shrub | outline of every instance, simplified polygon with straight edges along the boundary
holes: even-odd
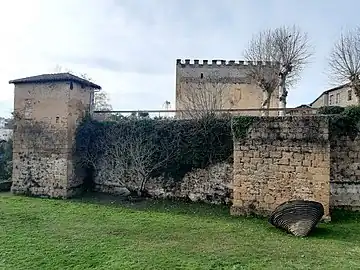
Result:
[[[341,114],[344,110],[345,109],[344,107],[336,106],[323,106],[322,108],[321,106],[317,112],[317,114],[327,115],[330,114]]]
[[[232,132],[236,139],[242,139],[246,137],[248,130],[254,123],[255,119],[257,119],[257,117],[251,116],[237,116],[232,119]]]
[[[359,132],[360,128],[360,106],[356,105],[352,106],[349,106],[345,108],[344,109],[340,114],[330,119],[330,134],[331,136],[336,138],[339,136],[348,136],[352,139],[356,138]]]
[[[0,182],[6,181],[10,181],[11,180],[12,172],[12,140],[8,140],[10,141],[4,141],[0,143]]]
[[[112,168],[116,174],[118,179],[133,179],[139,191],[143,190],[146,182],[149,178],[164,175],[179,181],[188,172],[196,168],[204,168],[209,165],[228,160],[232,158],[233,146],[230,117],[217,118],[211,115],[198,120],[178,120],[164,119],[160,120],[145,118],[126,118],[115,121],[99,122],[88,118],[79,126],[76,136],[76,150],[75,154],[78,166],[99,172],[98,164],[100,160]]]
[[[342,115],[350,119],[351,119],[356,122],[360,122],[360,106],[356,105],[352,105],[354,106],[349,106],[343,109]]]

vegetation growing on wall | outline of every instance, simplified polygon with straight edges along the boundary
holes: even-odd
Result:
[[[317,112],[317,114],[326,115],[337,114],[341,114],[344,110],[346,108],[339,106],[323,106],[322,108],[321,106]]]
[[[230,117],[217,118],[210,116],[195,120],[183,120],[136,118],[123,118],[116,121],[99,122],[88,117],[78,128],[76,138],[76,156],[78,165],[96,174],[104,163],[114,171],[114,175],[120,183],[126,185],[123,181],[133,181],[132,186],[136,186],[139,193],[143,192],[147,181],[151,178],[161,175],[179,180],[188,172],[196,168],[203,168],[212,164],[228,160],[232,157],[233,146]]]
[[[12,140],[8,140],[10,141],[4,141],[0,142],[0,182],[9,181],[11,180],[12,172]]]
[[[23,112],[13,112],[15,123],[13,129],[17,137],[15,142],[32,150],[39,150],[50,149],[54,152],[59,151],[64,147],[57,147],[66,145],[68,141],[67,127],[60,128],[54,125],[47,121],[38,121],[31,119],[26,119]]]
[[[355,139],[359,133],[360,129],[360,106],[355,105],[357,106],[349,106],[344,109],[341,113],[331,118],[330,125],[330,135],[332,138],[336,138],[340,136],[348,136],[352,139]]]
[[[250,127],[251,127],[256,119],[256,117],[252,116],[238,116],[232,119],[232,130],[234,135],[236,139],[244,139],[246,136]]]
[[[330,119],[330,137],[336,139],[340,136],[347,136],[353,139],[357,136],[360,130],[360,105],[353,105],[348,107],[332,106],[325,106],[320,108],[317,112],[317,114],[326,115],[333,115]]]
[[[297,116],[275,117],[244,116],[243,116],[238,116],[233,118],[232,123],[232,130],[235,139],[244,141],[244,139],[248,139],[249,132],[254,128],[256,129],[256,133],[253,134],[256,139],[264,144],[272,144],[276,141],[300,141],[312,143],[327,143],[328,139],[324,137],[322,132],[320,129],[325,120],[321,117]],[[298,130],[299,126],[303,127],[303,131],[300,135],[295,132],[289,134],[287,130]]]

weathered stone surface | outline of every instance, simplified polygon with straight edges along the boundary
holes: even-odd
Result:
[[[177,110],[200,109],[204,109],[204,106],[198,106],[200,100],[209,100],[218,95],[218,104],[210,104],[219,108],[228,109],[261,108],[263,100],[263,91],[255,84],[250,81],[247,75],[249,71],[249,66],[242,63],[234,65],[228,65],[212,63],[205,63],[201,64],[184,64],[178,63],[176,66],[176,106]],[[278,90],[272,94],[270,101],[270,107],[275,108],[279,107]],[[258,115],[262,114],[258,111],[249,111],[245,112],[238,112],[235,114]],[[182,112],[177,112],[176,116],[180,118],[192,116]],[[269,64],[266,68],[273,69],[278,67]],[[270,112],[270,115],[276,115],[278,112]]]
[[[267,216],[278,204],[291,199],[305,199],[318,201],[323,204],[326,218],[329,212],[329,207],[344,207],[356,210],[360,208],[360,137],[353,138],[343,135],[329,137],[328,121],[326,117],[300,117],[268,118],[264,117],[250,130],[247,138],[234,142],[234,164],[217,164],[205,169],[194,170],[178,182],[160,177],[149,181],[146,187],[152,196],[163,198],[188,198],[193,201],[203,201],[213,203],[228,203],[233,200],[232,214],[260,213]],[[15,124],[14,132],[12,193],[54,197],[70,197],[80,192],[83,180],[79,173],[75,174],[72,153],[75,131],[79,121],[87,109],[92,98],[92,90],[75,83],[58,83],[20,84],[15,86],[15,102],[14,106]],[[123,179],[119,173],[109,168],[102,167],[95,180],[95,189],[102,192],[125,194],[124,184],[131,187],[130,179]],[[242,94],[251,95],[256,89],[252,86],[225,83],[229,95],[236,93],[239,102],[225,105],[237,107],[243,103]],[[198,77],[202,73],[209,76],[212,71],[219,71],[221,76],[226,78],[226,72],[236,72],[229,77],[239,77],[245,70],[236,70],[232,67],[219,68],[207,66],[204,71],[196,67],[193,83],[198,83]],[[43,130],[36,130],[31,134],[20,126],[25,123],[32,124],[41,123]],[[188,76],[194,67],[179,68],[179,78]],[[180,92],[188,90],[183,83],[179,81],[176,86]],[[257,93],[251,103],[260,105],[261,98]]]
[[[60,154],[50,154],[48,157],[41,153],[27,153],[21,152],[19,153],[14,153],[14,161],[13,165],[15,170],[18,171],[13,177],[12,192],[18,194],[29,194],[37,196],[62,197],[66,197],[67,184],[66,179],[67,175],[67,158],[65,158]],[[26,160],[26,165],[22,164]]]
[[[76,127],[90,105],[93,89],[86,87],[75,82],[35,83],[27,83],[15,84],[14,113],[15,122],[13,140],[13,159],[12,192],[18,194],[63,198],[73,196],[80,191],[83,180],[75,176],[72,153]]]
[[[331,137],[331,190],[331,198],[330,203],[332,208],[345,208],[355,210],[360,210],[360,137],[351,138],[345,135],[338,135],[334,132]]]
[[[358,183],[335,182],[331,182],[331,192],[330,203],[331,207],[336,208],[345,208],[351,210],[356,210],[356,211],[360,210],[360,184]]]
[[[318,201],[324,206],[325,216],[329,216],[330,186],[330,146],[328,138],[328,117],[284,117],[282,118],[259,118],[256,123],[250,128],[246,138],[235,141],[234,162],[234,199],[231,212],[235,215],[253,213],[268,216],[279,205],[284,202],[297,199]],[[255,153],[261,153],[262,159],[254,157]]]
[[[198,201],[216,204],[226,203],[224,204],[231,203],[232,193],[232,172],[233,174],[232,164],[224,163],[220,163],[204,169],[197,169],[185,175],[181,181],[160,177],[155,179],[151,179],[147,182],[146,187],[147,192],[153,197],[158,198],[186,198],[192,201]],[[119,183],[123,183],[131,189],[133,181],[130,179],[120,179],[114,178],[110,180],[106,177],[111,173],[103,171],[108,169],[103,167],[95,178],[95,190],[101,192],[113,194],[118,194],[118,189],[124,187]]]

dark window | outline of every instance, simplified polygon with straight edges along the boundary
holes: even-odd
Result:
[[[352,100],[352,90],[348,90],[348,101]]]
[[[203,77],[203,73],[202,72],[200,76],[202,80]]]
[[[329,105],[333,105],[334,101],[333,98],[334,100],[334,95],[330,95],[329,101]]]
[[[70,82],[70,87],[71,91],[73,88],[73,84],[74,83]]]

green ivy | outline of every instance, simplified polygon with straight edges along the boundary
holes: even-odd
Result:
[[[4,181],[8,181],[11,180],[12,172],[12,140],[8,140],[10,141],[2,142],[0,144],[0,182]]]
[[[150,141],[159,146],[159,150],[152,154],[153,164],[148,164],[148,166],[152,166],[165,157],[164,148],[171,149],[173,154],[170,160],[164,163],[162,167],[153,171],[151,176],[155,177],[161,174],[164,174],[176,180],[181,179],[188,172],[198,168],[204,168],[212,164],[231,160],[233,152],[233,143],[231,129],[231,117],[225,117],[219,118],[213,117],[206,117],[196,120],[186,120],[125,118],[114,121],[101,122],[86,118],[77,129],[76,138],[75,156],[77,160],[77,164],[88,170],[89,175],[93,169],[93,165],[89,161],[89,157],[96,161],[104,158],[104,151],[109,145],[138,136],[145,136],[146,140]],[[126,155],[130,153],[123,153]]]
[[[359,122],[360,120],[360,106],[356,105],[352,105],[354,106],[350,106],[346,107],[342,113],[342,115],[343,115],[348,118],[354,120],[352,121]]]
[[[360,130],[360,106],[356,105],[352,106],[349,106],[345,108],[344,109],[341,113],[331,118],[330,123],[330,137],[334,139],[336,139],[340,136],[347,136],[351,138],[351,139],[355,139],[358,135]]]
[[[336,106],[323,106],[318,109],[317,114],[325,115],[334,114],[341,114],[345,109],[344,107]]]
[[[257,118],[256,116],[237,116],[232,119],[232,130],[235,138],[238,139],[242,139],[246,138],[249,128],[252,126]]]

